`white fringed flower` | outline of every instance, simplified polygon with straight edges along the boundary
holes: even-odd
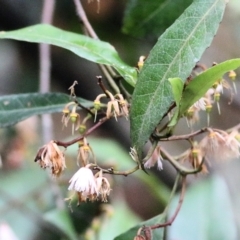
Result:
[[[78,192],[79,200],[79,202],[85,201],[88,199],[92,201],[96,200],[98,195],[97,187],[96,183],[95,178],[92,171],[86,166],[87,167],[83,167],[78,170],[69,181],[70,185],[68,188],[68,190],[73,190],[77,192]]]

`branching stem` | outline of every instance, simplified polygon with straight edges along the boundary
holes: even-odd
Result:
[[[181,175],[185,176],[186,175],[193,174],[197,173],[201,171],[202,167],[204,161],[202,161],[198,168],[194,169],[189,169],[183,166],[178,162],[163,148],[160,149],[160,150],[163,157],[164,158],[166,158],[177,171],[181,173]]]
[[[173,223],[179,212],[181,208],[183,201],[186,189],[186,176],[182,176],[182,184],[181,193],[179,199],[178,205],[175,211],[175,212],[171,218],[166,222],[161,224],[157,224],[152,226],[151,227],[152,230],[158,228],[169,226]]]
[[[96,129],[99,127],[109,119],[106,117],[105,117],[101,119],[92,127],[83,135],[80,136],[70,141],[66,142],[58,141],[53,141],[59,146],[63,146],[61,147],[67,148],[67,147],[76,143],[79,141],[80,141],[86,136],[90,134]]]
[[[160,138],[159,141],[169,141],[182,140],[186,140],[190,139],[190,138],[205,132],[209,130],[209,128],[203,128],[201,129],[196,131],[189,134],[182,135],[178,136],[173,136],[165,138]]]
[[[127,176],[137,171],[138,169],[139,171],[139,165],[136,166],[132,169],[125,171],[116,171],[112,168],[108,169],[102,169],[101,167],[97,166],[96,166],[92,169],[99,170],[103,171],[103,173],[104,173],[116,175],[120,175]]]

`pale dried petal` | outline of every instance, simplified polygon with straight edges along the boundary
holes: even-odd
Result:
[[[35,159],[35,162],[39,162],[40,167],[45,169],[46,168],[50,168],[52,172],[53,176],[59,176],[66,167],[65,162],[65,158],[64,153],[60,150],[58,146],[54,141],[50,141],[49,143],[45,145],[39,150]]]
[[[234,159],[234,158],[238,158],[240,156],[239,147],[239,142],[235,138],[234,134],[229,134],[223,131],[220,132],[212,131],[200,142],[200,145],[203,151],[204,155],[207,160],[221,160],[219,161]]]
[[[102,177],[97,177],[96,179],[97,189],[100,195],[101,195],[101,199],[103,202],[107,202],[107,197],[109,196],[111,189],[110,185],[107,179],[108,178]]]
[[[68,188],[68,190],[73,190],[77,192],[78,192],[79,197],[79,201],[85,201],[88,199],[93,201],[96,200],[98,194],[96,182],[92,171],[88,168],[86,167],[82,167],[76,172],[70,180],[69,182],[70,184]]]

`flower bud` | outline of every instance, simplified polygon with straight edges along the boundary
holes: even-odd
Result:
[[[232,70],[228,72],[230,73],[228,74],[229,78],[233,81],[235,80],[237,75],[235,71]]]
[[[97,111],[101,109],[101,105],[100,101],[96,100],[95,100],[93,104],[95,110],[97,110]]]
[[[70,118],[72,123],[75,123],[77,120],[78,114],[74,112],[70,114]]]
[[[79,128],[79,132],[80,134],[84,134],[85,133],[87,128],[86,125],[82,124],[80,124]]]
[[[206,112],[209,113],[212,111],[212,105],[211,104],[207,104],[206,107]]]
[[[219,102],[220,98],[220,93],[216,92],[214,95],[214,100],[217,102]]]

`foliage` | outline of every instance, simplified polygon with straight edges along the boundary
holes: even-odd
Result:
[[[40,24],[12,31],[0,32],[0,38],[36,43],[48,44],[69,50],[78,56],[99,65],[108,84],[104,84],[101,76],[97,76],[99,86],[102,92],[93,101],[76,97],[77,80],[69,88],[70,96],[62,93],[34,93],[0,96],[0,128],[9,127],[34,115],[58,112],[62,112],[62,123],[65,128],[71,126],[73,136],[47,142],[38,150],[35,159],[41,168],[48,169],[54,177],[59,178],[66,170],[66,166],[76,169],[66,158],[77,159],[77,170],[73,176],[65,176],[70,183],[70,194],[66,193],[66,180],[64,184],[64,190],[59,189],[60,182],[49,181],[45,174],[33,181],[35,170],[29,172],[24,170],[12,175],[9,182],[1,186],[0,191],[19,205],[23,203],[19,200],[27,189],[22,186],[28,185],[28,190],[32,191],[41,185],[46,186],[49,182],[64,194],[69,202],[69,210],[64,206],[57,207],[49,197],[52,193],[51,189],[44,189],[43,201],[48,203],[42,205],[33,198],[36,203],[28,211],[33,214],[35,221],[52,226],[58,230],[58,235],[68,239],[77,239],[81,236],[86,239],[93,239],[97,236],[101,239],[152,239],[157,240],[164,239],[167,227],[174,223],[168,233],[171,238],[182,238],[196,239],[196,232],[203,239],[236,239],[234,223],[230,224],[233,215],[228,191],[224,182],[216,176],[191,188],[185,195],[187,175],[209,172],[207,162],[218,159],[230,159],[239,157],[239,123],[225,131],[207,126],[193,132],[195,122],[199,122],[198,115],[200,111],[206,111],[209,117],[213,104],[217,104],[220,112],[219,100],[224,88],[230,89],[229,80],[235,81],[236,77],[234,70],[240,67],[240,59],[231,59],[208,68],[199,62],[204,51],[211,43],[222,20],[226,4],[225,0],[165,1],[153,1],[148,4],[143,0],[129,0],[125,12],[123,31],[134,36],[160,36],[147,57],[141,57],[137,67],[131,67],[120,58],[118,53],[110,43],[100,40],[89,25],[83,10],[79,11],[79,5],[75,3],[78,14],[86,29],[86,35],[75,33],[45,24]],[[110,194],[114,189],[114,181],[124,187],[124,180],[116,180],[117,176],[127,176],[138,171],[131,180],[138,181],[145,185],[163,212],[149,220],[141,221],[127,205],[123,198],[119,200],[112,200],[112,205],[96,203],[86,204],[81,202],[107,202]],[[132,143],[130,155],[118,144],[101,136],[97,138],[88,136],[111,119],[118,121],[121,117],[130,118],[130,135]],[[161,181],[147,170],[157,164],[159,170],[165,168],[164,160],[169,163],[177,173],[172,191]],[[189,147],[177,156],[169,153],[162,144],[163,141],[170,143],[177,140],[187,140]],[[175,136],[175,128],[182,118],[186,118],[191,129],[190,133]],[[212,218],[224,208],[229,212],[225,220],[218,215],[218,224],[224,226],[219,233]],[[202,224],[197,221],[204,221],[203,231],[198,228],[193,232],[189,231],[187,237],[182,230],[187,218],[192,230]],[[209,213],[206,207],[206,194],[208,199],[211,221],[203,213]],[[16,226],[12,226],[14,230],[20,231],[23,238],[28,239]],[[80,204],[79,210],[74,208],[71,202]],[[180,195],[176,196],[177,186],[180,186]],[[1,205],[6,208],[8,201],[2,201]],[[219,196],[224,203],[217,204]],[[228,82],[223,78],[228,72]],[[194,212],[188,206],[195,206]],[[17,213],[15,218],[22,220]],[[200,141],[198,136],[204,133]],[[13,188],[19,191],[8,191]],[[32,226],[33,232],[38,230]],[[78,221],[82,222],[79,227]]]

